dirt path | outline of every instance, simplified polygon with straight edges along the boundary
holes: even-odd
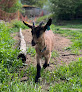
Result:
[[[50,62],[50,66],[49,69],[55,68],[54,67],[54,65],[64,64],[62,63],[68,64],[72,61],[75,61],[77,58],[82,56],[82,55],[76,56],[78,55],[71,55],[73,54],[69,51],[65,49],[66,47],[71,46],[69,45],[73,42],[70,42],[70,40],[66,38],[61,36],[62,35],[56,34],[54,34],[55,38],[54,42],[55,44],[55,48],[54,49],[58,54],[59,55],[55,58],[52,58]],[[27,46],[31,46],[31,40],[32,38],[30,29],[28,30],[23,30],[23,34],[25,38],[26,44],[27,42]],[[36,58],[35,57],[31,57],[31,56],[27,54],[27,57],[26,64],[30,65],[28,64],[34,64],[32,65],[36,66]],[[14,35],[14,39],[19,41],[18,33],[15,33]],[[42,65],[44,63],[42,59]]]
[[[79,30],[82,30],[82,29],[74,28],[61,28],[59,29],[68,30],[77,30],[75,31]]]

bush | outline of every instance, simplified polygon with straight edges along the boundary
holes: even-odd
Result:
[[[81,11],[82,13],[82,9],[81,8],[82,4],[81,0],[77,1],[78,0],[50,0],[50,2],[51,10],[53,14],[55,19],[58,20],[69,20],[78,18],[82,18]]]

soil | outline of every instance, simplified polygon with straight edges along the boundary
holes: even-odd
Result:
[[[82,57],[82,55],[76,55],[71,53],[70,51],[66,50],[66,47],[69,47],[72,43],[69,38],[68,40],[67,38],[62,36],[59,34],[54,34],[55,38],[54,42],[55,44],[54,50],[58,53],[58,56],[54,58],[53,57],[50,61],[50,66],[46,69],[53,70],[55,65],[57,66],[58,65],[63,65],[64,64],[68,65],[70,62],[75,61],[77,61],[75,60],[79,57]],[[24,36],[24,38],[27,44],[27,46],[31,46],[31,39],[32,41],[31,30],[29,29],[25,29],[27,30],[23,30],[22,32]],[[29,66],[29,64],[31,64],[35,66],[36,68],[36,57],[31,57],[31,55],[27,54],[26,64]],[[19,41],[19,33],[14,33],[13,36],[14,39],[17,40],[15,47],[18,45]],[[44,62],[44,60],[42,60],[42,65]],[[26,77],[25,78],[26,80]],[[22,79],[23,81],[23,78]]]

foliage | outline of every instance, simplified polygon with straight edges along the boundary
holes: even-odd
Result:
[[[37,18],[36,23],[38,23],[42,21],[42,20],[46,22],[47,22],[47,21],[50,17],[51,19],[53,15],[52,14],[48,14],[50,15],[47,15]]]
[[[10,72],[14,72],[17,68],[18,67],[23,64],[22,63],[22,62],[17,60],[17,57],[16,57],[19,51],[16,49],[11,48],[14,46],[14,42],[15,42],[10,35],[10,31],[12,31],[8,28],[7,24],[1,23],[0,26],[0,82],[4,83],[2,82],[6,81],[4,80],[7,79],[10,73]]]
[[[77,1],[79,0],[50,0],[50,4],[52,13],[53,13],[55,19],[56,18],[58,20],[63,20],[61,19],[66,20],[67,20],[79,18],[82,18],[81,13],[82,13],[82,9],[81,8],[82,4],[81,0]]]
[[[21,3],[19,3],[19,0],[2,0],[0,3],[1,4],[0,7],[3,11],[10,13],[14,13],[15,12],[22,7]]]
[[[12,20],[10,24],[11,30],[11,32],[17,32],[21,29],[20,28],[24,29],[28,29],[28,27],[24,25],[25,24],[21,21],[16,20]]]
[[[25,4],[30,5],[34,5],[38,7],[41,7],[42,8],[44,4],[47,0],[27,0],[29,1],[25,0],[21,0],[22,3]]]

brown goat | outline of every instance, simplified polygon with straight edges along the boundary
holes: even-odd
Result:
[[[33,22],[33,26],[32,26],[27,23],[23,21],[24,24],[28,26],[28,27],[32,29],[31,34],[32,32],[32,46],[35,46],[36,52],[37,66],[37,74],[35,80],[35,82],[38,82],[38,78],[40,77],[40,72],[41,68],[40,64],[40,60],[43,56],[45,58],[45,62],[43,66],[44,70],[48,65],[49,67],[50,56],[51,58],[51,53],[54,47],[54,35],[52,31],[50,30],[46,30],[49,29],[50,24],[51,26],[52,20],[53,19],[49,19],[46,25],[44,26],[42,26],[43,22],[40,23],[39,26],[35,27],[34,23]]]

